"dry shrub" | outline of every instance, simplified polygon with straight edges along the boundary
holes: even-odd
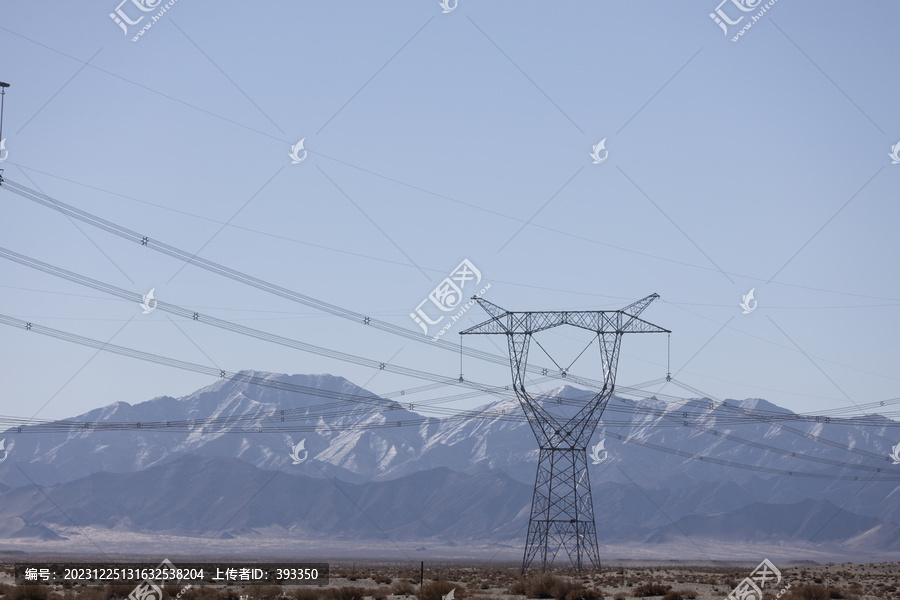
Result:
[[[508,590],[509,595],[524,595],[530,598],[564,600],[600,600],[604,597],[601,591],[586,588],[580,583],[571,582],[547,573],[542,573],[532,577],[520,578],[509,585]]]
[[[295,600],[320,600],[323,598],[324,594],[323,590],[317,588],[303,587],[299,587],[293,591],[292,595]]]
[[[587,591],[579,584],[564,580],[559,580],[551,589],[552,597],[556,600],[567,600],[570,593],[574,597],[570,600],[578,600],[581,594],[585,593]]]
[[[666,594],[671,590],[671,586],[654,583],[649,583],[636,587],[633,591],[634,597],[641,597],[662,596]]]
[[[280,598],[284,595],[281,586],[277,585],[253,585],[246,588],[245,593],[252,600],[276,600]],[[215,591],[215,588],[200,587],[187,591],[181,600],[215,600],[217,598],[200,596],[196,597],[192,596],[188,598],[195,591],[199,593],[208,589]]]
[[[224,594],[213,587],[195,585],[189,589],[181,596],[181,600],[222,600]],[[254,586],[250,592],[251,598],[258,598],[264,600],[272,600],[280,595],[280,586]],[[273,596],[270,588],[278,588],[278,594]],[[254,595],[256,594],[267,594],[265,595]]]
[[[325,598],[328,600],[363,600],[364,596],[366,596],[366,591],[364,588],[351,586],[343,586],[336,588],[329,588],[325,590]]]
[[[47,586],[33,583],[26,583],[19,585],[10,587],[4,597],[5,600],[46,600],[49,595],[49,589]]]
[[[422,586],[416,594],[417,600],[440,600],[451,591],[455,589],[454,597],[458,600],[464,597],[461,593],[462,591],[460,587],[449,582],[445,581],[436,581]]]
[[[829,596],[825,587],[817,584],[809,584],[795,588],[790,591],[790,596],[786,597],[790,600],[829,600]]]
[[[559,578],[547,573],[543,573],[534,577],[525,579],[525,593],[528,598],[532,598],[545,599],[554,597],[554,589],[562,582]]]
[[[136,584],[114,583],[110,583],[105,586],[104,591],[107,599],[122,598],[127,598],[134,589]]]
[[[520,577],[508,586],[508,593],[511,595],[526,595],[526,582],[524,578]]]
[[[391,591],[390,588],[384,587],[380,587],[374,590],[370,590],[370,596],[375,600],[386,600]]]
[[[579,588],[572,590],[566,595],[564,600],[603,600],[604,596],[600,590],[580,587]]]
[[[411,595],[415,593],[416,589],[415,585],[408,580],[404,580],[398,579],[393,583],[392,590],[395,595]]]

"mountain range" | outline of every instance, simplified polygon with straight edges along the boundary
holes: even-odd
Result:
[[[1,432],[8,454],[0,466],[0,545],[15,548],[66,550],[82,538],[111,534],[123,543],[144,536],[207,540],[221,550],[237,539],[242,547],[273,540],[341,544],[352,550],[387,543],[399,548],[438,547],[465,554],[464,547],[497,548],[501,556],[514,556],[524,545],[538,453],[535,440],[515,398],[496,400],[473,411],[477,418],[448,414],[443,405],[426,401],[409,403],[380,398],[340,377],[328,375],[286,375],[245,371],[243,380],[224,379],[181,398],[160,397],[134,405],[120,402],[44,427]],[[633,400],[613,396],[591,443],[604,442],[603,461],[589,466],[600,549],[616,556],[668,556],[675,548],[699,558],[756,556],[764,551],[787,557],[815,556],[854,560],[896,559],[900,554],[900,468],[886,459],[892,444],[890,424],[861,426],[848,419],[832,419],[827,423],[791,422],[791,412],[759,399],[718,403],[702,398],[674,403],[653,398]],[[540,397],[546,409],[571,413],[590,394],[564,385]],[[789,418],[760,420],[746,415],[776,415]],[[302,440],[301,464],[291,456]],[[117,423],[132,423],[129,429],[103,429]]]

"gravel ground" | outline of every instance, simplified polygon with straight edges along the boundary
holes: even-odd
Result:
[[[642,586],[653,584],[676,591],[682,599],[710,600],[726,598],[736,585],[751,574],[756,565],[700,566],[630,562],[607,565],[599,572],[576,573],[570,569],[555,569],[548,574],[560,581],[596,592],[608,600],[638,598]],[[900,600],[900,563],[856,564],[776,564],[782,576],[781,582],[770,581],[763,589],[767,598],[817,600],[841,599],[854,600]],[[364,562],[332,563],[330,581],[328,587],[302,586],[280,588],[280,595],[298,600],[325,598],[329,600],[355,600],[353,594],[338,595],[327,591],[350,587],[362,588],[357,596],[377,600],[412,600],[419,591],[419,565],[383,564]],[[449,563],[426,565],[424,576],[426,587],[436,581],[445,582],[454,589],[455,600],[521,600],[536,596],[535,580],[541,577],[541,573],[530,573],[523,581],[517,567],[510,565],[488,565],[470,566]],[[253,587],[229,587],[233,596],[240,596],[242,600],[274,600],[279,597],[279,589]],[[11,565],[5,564],[0,571],[0,590],[8,600],[29,600],[18,595],[9,569]],[[81,596],[84,592],[94,600],[99,600],[98,594],[87,594],[91,588],[75,588],[69,591],[58,588],[45,599]],[[214,600],[212,595],[191,590],[181,600]],[[804,586],[821,586],[820,590],[799,595]],[[665,598],[658,593],[650,598]],[[531,591],[528,596],[516,592]]]

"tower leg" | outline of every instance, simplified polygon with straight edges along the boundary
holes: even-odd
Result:
[[[541,570],[545,571],[562,549],[578,572],[587,567],[600,570],[599,555],[587,463],[586,449],[541,447],[540,452],[522,570],[529,568],[536,557],[540,556]]]

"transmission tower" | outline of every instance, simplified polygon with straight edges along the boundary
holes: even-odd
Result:
[[[587,464],[587,446],[614,389],[621,339],[624,333],[671,333],[665,329],[638,318],[647,306],[660,296],[653,294],[619,310],[605,311],[562,311],[514,312],[505,310],[479,297],[474,298],[491,318],[460,333],[464,334],[503,334],[507,336],[514,389],[538,443],[540,451],[522,570],[526,570],[539,553],[542,571],[546,569],[562,548],[576,569],[580,572],[587,558],[595,569],[599,570],[600,562]],[[565,421],[552,415],[524,389],[529,347],[533,334],[562,325],[569,325],[594,332],[598,339],[603,376],[603,388],[572,417]]]

